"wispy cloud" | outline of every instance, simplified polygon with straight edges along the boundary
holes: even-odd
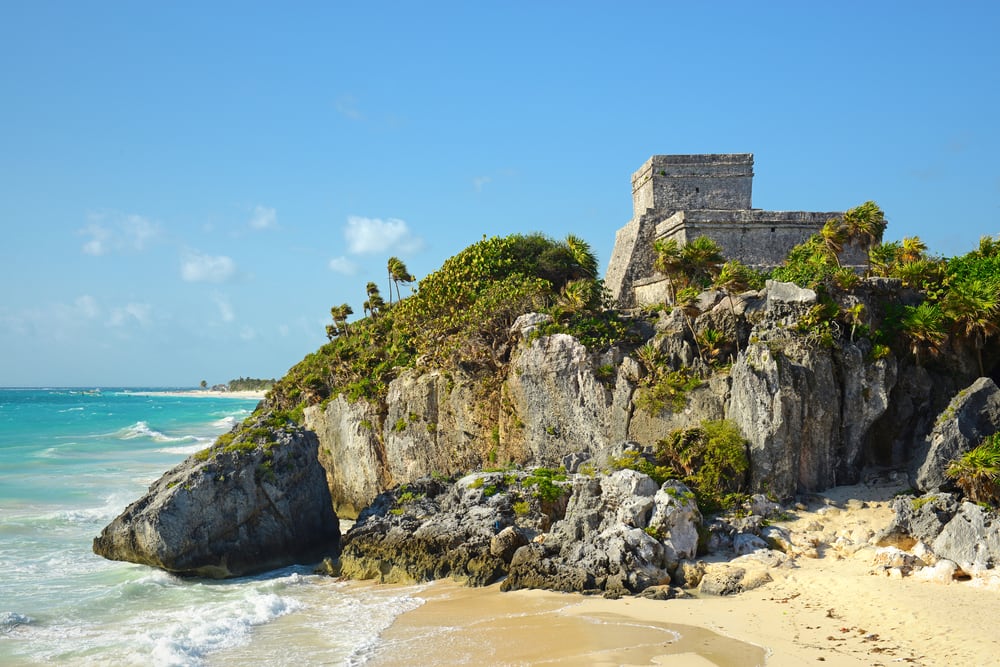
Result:
[[[479,193],[483,191],[484,186],[491,182],[492,178],[488,176],[480,176],[473,179],[473,185],[475,192]]]
[[[276,209],[260,205],[256,205],[254,209],[249,223],[251,228],[261,230],[277,227],[277,220]]]
[[[347,94],[339,96],[334,102],[334,109],[343,116],[351,120],[358,121],[364,120],[364,116],[358,106],[358,101],[353,95]]]
[[[349,216],[344,232],[348,245],[348,251],[353,254],[368,254],[402,252],[406,253],[419,251],[423,246],[423,240],[413,234],[404,220],[391,218],[385,220],[358,216]]]
[[[212,298],[218,309],[220,319],[224,322],[228,323],[234,321],[235,317],[235,312],[230,301],[224,295],[216,293],[217,294],[213,294]]]
[[[141,252],[160,236],[160,226],[142,216],[136,215],[106,214],[92,214],[87,217],[91,223],[77,233],[89,237],[80,248],[84,253],[94,256],[100,256],[115,252]]]
[[[358,268],[357,264],[344,256],[339,256],[329,260],[329,268],[334,271],[346,275],[353,275],[357,272]]]
[[[183,257],[181,265],[181,276],[184,281],[191,282],[198,282],[221,283],[227,281],[235,275],[236,269],[236,263],[230,257],[222,255],[218,256],[212,256],[195,252],[189,252]]]
[[[134,323],[144,327],[150,325],[152,318],[152,307],[146,303],[129,302],[125,306],[112,308],[110,312],[110,316],[107,323],[111,327],[122,327]]]

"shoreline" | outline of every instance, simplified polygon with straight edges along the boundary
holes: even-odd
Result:
[[[809,663],[848,667],[901,664],[927,667],[958,664],[1000,665],[1000,641],[992,622],[1000,613],[1000,581],[986,577],[963,581],[887,576],[872,564],[876,548],[871,545],[845,552],[831,546],[818,550],[814,557],[798,556],[789,565],[768,570],[773,580],[762,587],[731,596],[696,595],[690,598],[659,601],[628,596],[617,600],[539,590],[500,592],[497,584],[475,590],[448,580],[432,581],[420,596],[426,602],[401,616],[382,634],[383,646],[371,664],[383,667],[412,664],[415,654],[435,665],[457,664],[433,653],[433,646],[445,645],[468,661],[482,652],[492,664],[547,665],[594,664],[659,664],[686,667],[746,667],[762,664],[772,667],[795,667]],[[892,517],[889,502],[899,486],[859,484],[816,494],[808,507],[787,521],[774,522],[793,531],[811,530],[819,523],[828,535],[876,532]],[[682,638],[671,642],[661,633],[678,631]]]
[[[267,391],[248,390],[236,391],[226,391],[193,389],[194,390],[166,390],[132,391],[124,392],[132,395],[143,396],[190,397],[203,398],[224,398],[247,399],[261,400],[266,397]]]

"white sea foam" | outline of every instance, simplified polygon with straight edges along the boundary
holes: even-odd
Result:
[[[95,523],[107,521],[115,517],[133,498],[127,493],[119,492],[106,495],[104,504],[97,507],[66,509],[60,510],[42,515],[40,519],[47,520],[65,521],[71,523]]]
[[[212,426],[217,428],[221,428],[230,429],[238,422],[235,416],[230,415],[213,422]]]
[[[141,640],[148,648],[145,653],[153,664],[169,666],[199,664],[208,653],[236,646],[246,642],[253,627],[259,626],[302,607],[298,601],[275,594],[252,591],[241,600],[215,605],[199,605],[190,607],[165,619],[149,630],[145,638]]]
[[[13,612],[0,612],[0,634],[7,634],[15,628],[24,625],[28,625],[34,622],[34,619],[29,616],[20,614]]]
[[[150,427],[146,421],[139,421],[116,434],[119,439],[126,440],[131,440],[141,438],[148,438],[156,442],[180,442],[197,440],[197,436],[189,435],[176,437],[172,437],[165,434]]]

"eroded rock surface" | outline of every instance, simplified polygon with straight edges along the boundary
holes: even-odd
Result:
[[[203,460],[194,455],[161,477],[142,498],[128,506],[93,542],[93,552],[106,558],[149,565],[180,574],[222,578],[256,573],[296,563],[312,563],[337,552],[340,534],[323,469],[316,458],[317,440],[313,433],[297,428],[268,430],[252,425],[243,429],[230,444],[231,452],[217,452]],[[253,444],[266,431],[267,445]]]

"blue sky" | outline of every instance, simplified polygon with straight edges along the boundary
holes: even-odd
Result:
[[[277,377],[324,341],[330,306],[348,301],[360,313],[367,280],[385,286],[386,258],[398,254],[418,278],[482,236],[540,231],[558,239],[571,232],[589,240],[605,267],[617,229],[631,218],[630,174],[655,153],[751,152],[755,154],[754,207],[776,210],[841,210],[874,198],[890,219],[887,239],[919,234],[938,254],[955,255],[973,248],[981,235],[1000,233],[1000,141],[997,130],[1000,60],[1000,4],[993,2],[730,2],[588,3],[584,2],[340,3],[36,2],[0,5],[0,282],[0,385],[193,385],[241,376]]]

